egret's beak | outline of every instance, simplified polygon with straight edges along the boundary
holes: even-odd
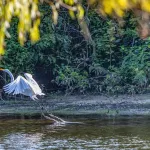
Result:
[[[0,71],[3,71],[5,69],[0,68]]]

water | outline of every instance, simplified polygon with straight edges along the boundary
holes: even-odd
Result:
[[[77,124],[57,126],[50,125],[49,121],[45,120],[28,119],[26,120],[22,119],[4,120],[0,120],[0,150],[70,150],[68,149],[75,150],[134,150],[140,150],[138,149],[146,150],[150,149],[150,118],[134,117],[136,118],[115,118],[107,119],[109,118],[97,119],[80,119],[68,120],[71,121],[81,121],[86,124]]]

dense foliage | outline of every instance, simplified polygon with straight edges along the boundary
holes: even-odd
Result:
[[[61,10],[57,25],[54,26],[50,17],[51,11],[47,5],[43,5],[40,7],[41,17],[41,21],[40,30],[41,38],[38,42],[33,44],[29,41],[26,42],[24,48],[18,43],[16,30],[18,22],[18,18],[13,18],[12,25],[10,29],[11,39],[6,39],[7,50],[2,61],[0,62],[2,67],[10,69],[15,75],[24,72],[30,72],[34,73],[40,83],[45,84],[45,90],[47,89],[64,91],[67,93],[81,92],[82,93],[90,92],[97,93],[105,93],[103,92],[112,93],[141,93],[149,90],[150,78],[150,40],[141,40],[137,34],[136,29],[137,19],[130,13],[126,15],[124,25],[120,27],[115,19],[108,18],[106,19],[100,17],[95,13],[90,11],[86,13],[85,19],[89,27],[92,37],[92,42],[89,44],[81,34],[79,25],[76,21],[71,19],[65,9]]]
[[[84,19],[87,9],[92,8],[92,11],[103,16],[109,15],[115,18],[120,22],[127,12],[132,10],[134,14],[138,19],[139,28],[139,32],[142,38],[147,38],[150,34],[149,22],[150,14],[150,0],[89,0],[85,1],[73,0],[1,0],[0,3],[0,59],[2,54],[3,56],[5,52],[5,40],[6,38],[10,38],[9,30],[11,22],[13,17],[17,17],[18,19],[17,32],[18,30],[18,39],[21,45],[25,45],[24,44],[29,37],[32,42],[36,42],[39,38],[40,34],[39,33],[40,18],[41,20],[40,13],[38,7],[40,4],[44,6],[46,4],[51,8],[52,12],[49,16],[53,19],[53,24],[57,24],[58,20],[58,16],[61,15],[60,10],[60,8],[65,8],[72,19],[76,19],[82,31],[82,33],[86,40],[91,41],[91,36],[86,22]]]

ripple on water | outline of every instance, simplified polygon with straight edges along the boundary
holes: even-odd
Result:
[[[13,150],[50,150],[90,150],[137,150],[141,149],[150,150],[150,127],[148,121],[144,124],[122,124],[120,125],[118,122],[114,124],[107,124],[105,121],[103,125],[96,124],[97,122],[89,124],[79,125],[55,126],[49,125],[39,121],[36,123],[34,119],[33,122],[30,120],[30,124],[25,121],[20,123],[17,120],[17,125],[12,121],[10,122],[0,123],[0,150],[6,150],[4,149]]]
[[[53,148],[62,149],[60,148],[67,149],[76,149],[83,150],[87,149],[98,150],[121,150],[119,149],[126,150],[148,149],[150,149],[150,146],[149,141],[144,141],[137,137],[123,137],[113,138],[108,137],[104,138],[99,138],[91,140],[83,139],[76,139],[72,138],[68,139],[58,139],[60,140],[52,139],[45,142],[44,143],[44,148]],[[49,143],[51,143],[50,147],[49,144]],[[123,140],[120,140],[121,139]]]

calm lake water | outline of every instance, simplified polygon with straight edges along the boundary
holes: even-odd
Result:
[[[14,119],[0,120],[0,150],[70,150],[68,149],[75,150],[143,150],[145,149],[150,150],[150,118],[134,117],[130,118],[118,118],[88,119],[89,118],[83,119],[69,119],[69,121],[81,121],[85,124],[76,124],[61,126],[56,126],[50,125],[49,121],[45,120],[27,119],[28,120],[20,119]]]

